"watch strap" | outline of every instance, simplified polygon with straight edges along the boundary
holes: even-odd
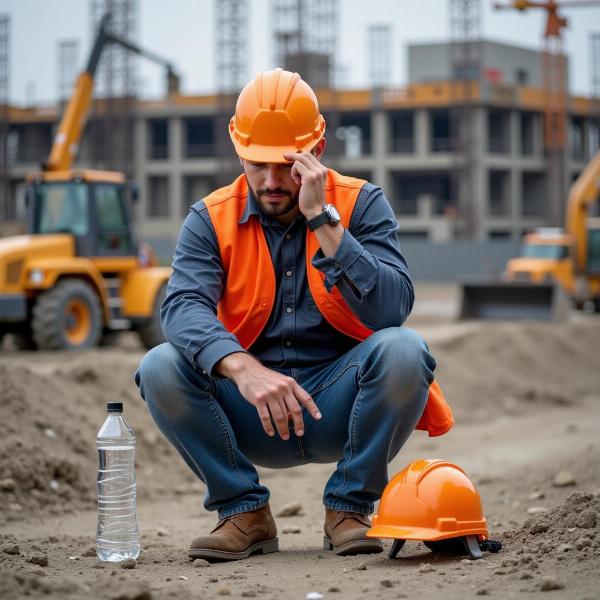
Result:
[[[330,217],[328,213],[324,211],[319,215],[307,221],[307,224],[310,230],[313,231],[322,225],[326,223],[330,223]]]

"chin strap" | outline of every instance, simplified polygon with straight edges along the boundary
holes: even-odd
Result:
[[[472,561],[483,557],[482,552],[498,553],[502,548],[502,542],[491,540],[485,540],[479,541],[477,535],[471,535],[458,538],[452,538],[430,543],[427,546],[435,552],[446,552],[461,555],[467,554]],[[404,545],[406,540],[402,539],[394,539],[392,547],[387,557],[393,560]]]

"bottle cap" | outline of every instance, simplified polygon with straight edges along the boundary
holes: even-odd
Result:
[[[110,402],[108,403],[107,404],[107,412],[109,413],[118,412],[122,412],[123,410],[123,403],[121,402]]]

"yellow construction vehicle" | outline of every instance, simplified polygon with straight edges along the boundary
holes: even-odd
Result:
[[[164,340],[159,319],[159,311],[170,274],[169,268],[159,266],[150,247],[137,242],[132,225],[131,206],[135,195],[121,172],[72,169],[73,163],[92,99],[94,76],[104,47],[112,42],[167,66],[169,93],[177,93],[178,79],[168,62],[108,32],[109,16],[102,19],[86,69],[79,76],[72,96],[65,110],[52,146],[50,155],[40,171],[27,175],[26,198],[29,234],[0,239],[0,340],[5,333],[11,333],[17,346],[23,349],[74,349],[95,346],[116,330],[135,330],[146,347],[151,347]]]
[[[577,308],[584,308],[588,311],[600,311],[600,218],[590,217],[590,208],[597,201],[600,190],[600,152],[598,152],[571,186],[567,206],[566,229],[539,229],[525,236],[520,256],[510,260],[507,264],[503,282],[467,282],[463,284],[463,295],[460,316],[464,318],[526,318],[559,320],[565,316],[564,296],[569,296]]]

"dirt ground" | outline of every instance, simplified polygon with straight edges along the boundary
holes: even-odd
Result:
[[[133,337],[124,335],[116,347],[80,353],[16,353],[7,342],[0,354],[0,599],[28,598],[138,600],[212,598],[216,596],[301,599],[316,591],[326,599],[496,597],[600,599],[600,365],[600,317],[573,315],[568,324],[518,323],[453,323],[456,296],[452,289],[421,286],[416,310],[409,323],[426,337],[438,362],[437,376],[455,412],[457,424],[449,434],[435,439],[417,431],[388,468],[391,476],[416,458],[446,458],[463,467],[479,489],[492,538],[503,541],[504,550],[478,561],[433,554],[419,542],[408,542],[394,561],[381,554],[340,558],[322,549],[322,488],[334,465],[310,465],[285,471],[261,469],[261,480],[272,490],[271,506],[275,514],[292,501],[302,505],[297,515],[277,518],[281,552],[237,562],[205,565],[189,562],[185,551],[192,537],[211,529],[216,517],[202,509],[203,488],[157,430],[131,378],[143,352]],[[95,480],[97,464],[94,435],[103,421],[106,401],[124,401],[127,420],[136,432],[138,508],[142,551],[134,569],[99,562],[95,554]]]

